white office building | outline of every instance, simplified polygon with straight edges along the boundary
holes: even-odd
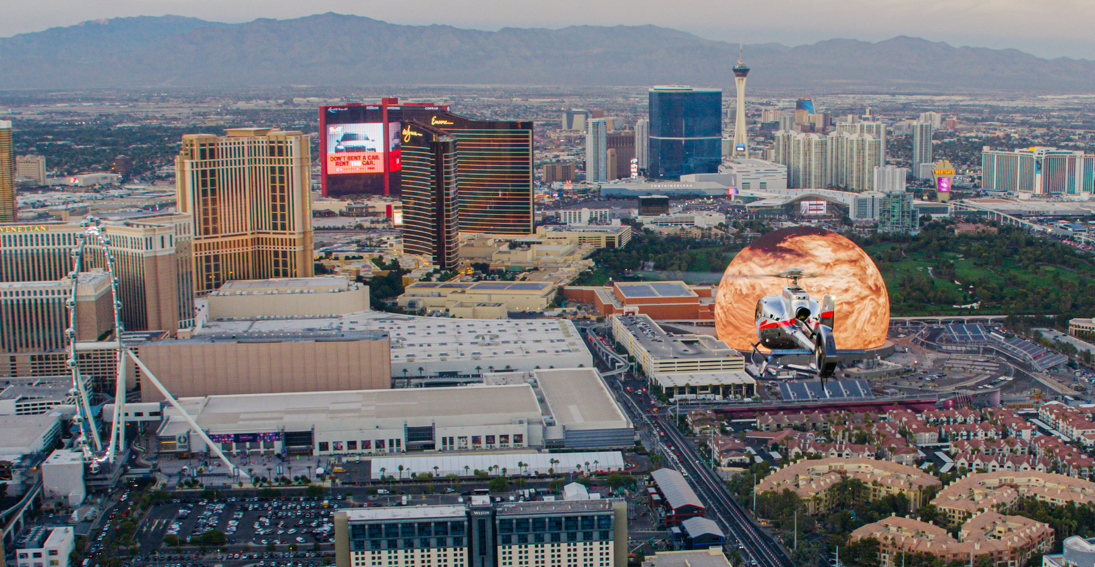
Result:
[[[720,169],[723,173],[716,175],[724,175],[729,174],[734,176],[731,186],[743,191],[754,190],[765,191],[786,189],[788,181],[788,167],[780,163],[750,158],[738,158],[724,161]],[[708,176],[717,174],[697,174],[692,181],[718,181],[718,179]],[[687,176],[681,176],[683,180]]]
[[[591,119],[588,123],[586,139],[586,181],[591,182],[604,182],[608,180],[607,145],[608,122],[604,119]]]
[[[557,218],[561,223],[572,226],[586,226],[592,224],[609,224],[611,221],[611,213],[610,209],[591,209],[583,208],[581,209],[565,209],[557,211]]]
[[[74,527],[57,527],[35,526],[30,529],[30,533],[24,538],[25,544],[17,550],[17,567],[68,567],[70,555],[75,548],[75,538]]]

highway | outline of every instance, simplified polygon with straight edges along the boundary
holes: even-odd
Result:
[[[664,434],[662,441],[666,455],[685,475],[690,484],[708,507],[707,517],[716,520],[729,536],[743,544],[742,552],[749,564],[761,567],[793,567],[794,563],[772,536],[757,525],[753,521],[729,493],[724,482],[705,462],[693,445],[674,426],[664,419],[657,419],[657,425]]]
[[[661,454],[667,465],[682,472],[694,490],[707,507],[707,517],[717,522],[727,535],[727,546],[738,550],[747,564],[752,567],[795,567],[791,559],[773,537],[754,522],[729,493],[725,483],[706,463],[695,447],[665,418],[655,414],[653,400],[646,391],[646,382],[625,371],[618,379],[606,377],[606,381],[615,392],[624,409],[636,425],[640,426],[640,435],[645,445]],[[618,368],[614,357],[603,356],[607,350],[601,342],[605,328],[584,328],[582,334],[597,357],[602,369]]]

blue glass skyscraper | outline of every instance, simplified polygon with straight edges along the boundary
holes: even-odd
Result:
[[[649,91],[649,160],[648,175],[658,179],[679,179],[681,175],[697,173],[717,173],[721,162],[722,118],[722,90],[672,86],[668,87],[655,87]]]

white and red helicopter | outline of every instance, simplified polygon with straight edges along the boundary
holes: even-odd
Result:
[[[790,355],[810,355],[814,357],[813,368],[803,369],[816,373],[823,381],[834,373],[841,354],[848,354],[860,351],[837,350],[833,334],[834,316],[834,301],[831,295],[826,294],[819,305],[798,283],[799,279],[814,276],[797,269],[793,269],[785,272],[754,277],[777,277],[791,280],[791,284],[784,287],[781,294],[765,296],[758,301],[755,314],[755,323],[758,341],[753,347],[753,359],[758,353],[758,345],[770,350],[759,371],[762,377],[769,363],[777,358]]]

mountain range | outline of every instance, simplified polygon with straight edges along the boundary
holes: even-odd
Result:
[[[176,16],[104,19],[0,39],[0,89],[149,88],[216,88],[318,86],[540,85],[573,87],[678,84],[730,87],[739,46],[657,26],[573,26],[555,30],[512,28],[484,32],[439,25],[421,26],[396,25],[365,17],[329,13],[287,20],[260,19],[241,24],[226,24]],[[1054,94],[1095,92],[1095,62],[1068,58],[1044,59],[1018,51],[963,47],[903,36],[875,43],[837,38],[795,48],[771,43],[744,47],[750,89],[830,93],[873,92],[941,94],[971,92],[1004,92]]]

